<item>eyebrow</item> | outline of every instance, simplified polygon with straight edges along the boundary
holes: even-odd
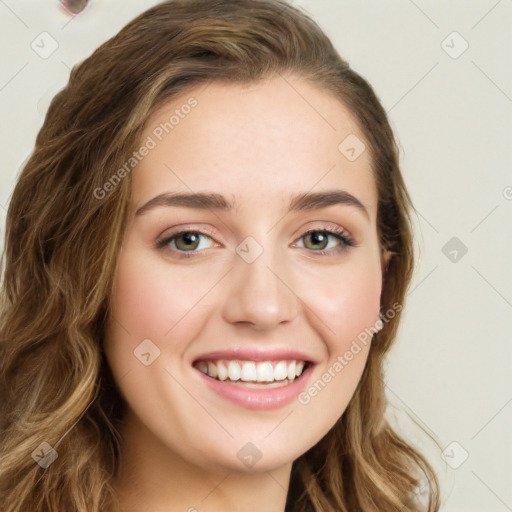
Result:
[[[199,209],[207,209],[227,211],[232,211],[236,206],[219,193],[164,193],[157,196],[150,200],[135,211],[135,216],[140,216],[155,208],[162,207],[183,207]],[[369,220],[369,215],[367,210],[361,201],[351,194],[343,190],[329,190],[329,191],[301,193],[292,197],[288,207],[288,211],[303,211],[323,208],[338,204],[352,206],[361,211]]]

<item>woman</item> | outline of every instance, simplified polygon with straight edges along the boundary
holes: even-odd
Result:
[[[68,86],[54,97],[33,151],[16,185],[7,216],[1,335],[2,422],[1,497],[5,511],[233,511],[372,511],[439,510],[438,482],[426,459],[396,434],[385,419],[382,362],[394,339],[413,265],[408,196],[399,169],[397,147],[384,111],[370,85],[343,61],[319,27],[298,9],[278,0],[173,0],[147,10],[72,71]],[[429,496],[424,505],[416,498],[421,481]]]

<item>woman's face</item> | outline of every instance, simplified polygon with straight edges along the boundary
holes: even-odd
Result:
[[[301,79],[289,75],[246,86],[216,83],[189,91],[161,108],[146,124],[137,166],[133,170],[132,205],[115,279],[112,310],[105,341],[106,356],[129,410],[125,421],[132,438],[147,453],[211,468],[261,472],[289,464],[318,442],[344,412],[362,374],[370,345],[360,336],[378,320],[382,279],[382,261],[376,227],[377,196],[368,153],[361,145],[362,136],[348,110],[337,100]]]

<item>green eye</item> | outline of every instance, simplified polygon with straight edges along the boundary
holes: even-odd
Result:
[[[303,243],[297,247],[306,249],[320,255],[325,255],[341,253],[348,248],[358,246],[344,229],[336,228],[332,230],[313,229],[303,234],[299,240]],[[155,246],[158,250],[166,248],[172,251],[176,257],[191,257],[202,254],[202,250],[210,248],[213,241],[212,237],[203,232],[202,231],[183,231],[174,233],[157,241]]]
[[[352,239],[348,235],[345,231],[315,230],[310,230],[301,237],[305,248],[321,254],[325,254],[329,252],[337,252],[345,250],[348,247],[353,247],[356,245]],[[334,246],[328,247],[329,243],[334,238]]]
[[[176,248],[180,251],[188,252],[197,250],[200,244],[202,237],[211,238],[202,233],[191,231],[184,232],[178,233],[169,238],[164,241],[167,245],[168,244],[173,241]],[[205,247],[201,247],[202,250]]]
[[[325,232],[317,231],[307,233],[304,237],[305,243],[306,248],[313,249],[318,249],[322,250],[326,248],[329,240],[329,235],[326,235]],[[308,241],[311,242],[314,247],[308,247]]]

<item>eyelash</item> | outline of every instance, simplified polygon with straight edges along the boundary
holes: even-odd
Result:
[[[333,249],[314,250],[310,249],[314,253],[321,256],[326,256],[334,254],[338,254],[345,251],[349,248],[358,246],[350,235],[342,228],[335,226],[329,229],[326,228],[322,229],[317,228],[306,231],[299,239],[303,238],[309,234],[314,233],[320,233],[330,235],[342,242],[337,248]],[[165,237],[156,241],[155,246],[156,249],[161,250],[168,248],[170,242],[181,235],[189,233],[203,235],[211,238],[215,235],[212,231],[182,230]],[[179,254],[178,258],[192,258],[202,254],[203,250],[182,251],[178,249],[170,249]]]

